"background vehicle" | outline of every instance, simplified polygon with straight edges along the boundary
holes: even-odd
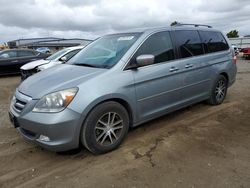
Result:
[[[231,45],[234,50],[236,56],[237,55],[238,55],[240,51],[238,47],[235,45]]]
[[[53,66],[56,65],[66,62],[70,59],[82,49],[83,49],[84,46],[78,46],[76,47],[72,47],[63,49],[50,56],[45,59],[34,61],[27,64],[26,64],[20,68],[21,76],[22,80],[23,80],[36,73],[43,70]]]
[[[227,88],[235,82],[237,70],[234,51],[229,46],[226,38],[220,31],[213,29],[209,26],[194,25],[195,27],[181,25],[163,28],[141,29],[128,33],[122,33],[104,36],[91,43],[71,59],[68,63],[55,66],[31,77],[20,84],[12,100],[10,108],[10,118],[14,125],[25,138],[53,151],[60,151],[72,149],[78,147],[81,143],[90,151],[97,154],[108,152],[118,147],[125,137],[130,127],[134,127],[163,115],[198,102],[206,100],[210,105],[220,105],[224,100],[227,93]]]
[[[243,55],[243,57],[247,59],[250,59],[250,48],[244,48],[242,49]]]
[[[34,50],[24,49],[12,49],[10,50],[4,50],[0,52],[0,75],[11,74],[15,74],[20,72],[20,67],[27,63],[31,61],[42,59],[43,59],[49,56],[46,54],[40,53]]]
[[[35,50],[41,53],[51,53],[51,50],[47,47],[41,47],[39,48],[38,48]]]

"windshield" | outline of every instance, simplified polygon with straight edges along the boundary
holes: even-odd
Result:
[[[73,58],[67,63],[81,66],[85,66],[101,68],[110,68],[116,64],[133,44],[137,40],[140,35],[140,33],[125,33],[127,34],[122,34],[108,35],[98,39],[90,44],[85,48],[73,57]]]
[[[67,49],[63,49],[61,50],[46,58],[46,60],[55,60],[59,58],[65,53],[69,50]]]

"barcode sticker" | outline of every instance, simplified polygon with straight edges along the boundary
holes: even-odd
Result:
[[[120,37],[119,36],[118,41],[124,41],[131,40],[135,37],[133,36],[126,36],[122,37]]]

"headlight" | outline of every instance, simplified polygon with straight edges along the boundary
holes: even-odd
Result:
[[[59,112],[65,109],[71,102],[76,94],[78,90],[78,88],[72,88],[70,89],[64,90],[52,93],[47,95],[40,99],[32,111],[35,112]]]

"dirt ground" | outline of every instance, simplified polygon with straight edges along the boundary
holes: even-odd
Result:
[[[104,155],[96,156],[84,150],[59,154],[44,150],[33,144],[26,142],[11,125],[8,118],[9,99],[20,79],[18,76],[0,78],[0,187],[107,187],[160,187],[215,188],[219,187],[234,188],[250,188],[250,61],[237,60],[238,70],[237,81],[229,90],[225,102],[219,106],[212,106],[202,103],[186,108],[150,122],[130,131],[124,143],[115,151]]]

